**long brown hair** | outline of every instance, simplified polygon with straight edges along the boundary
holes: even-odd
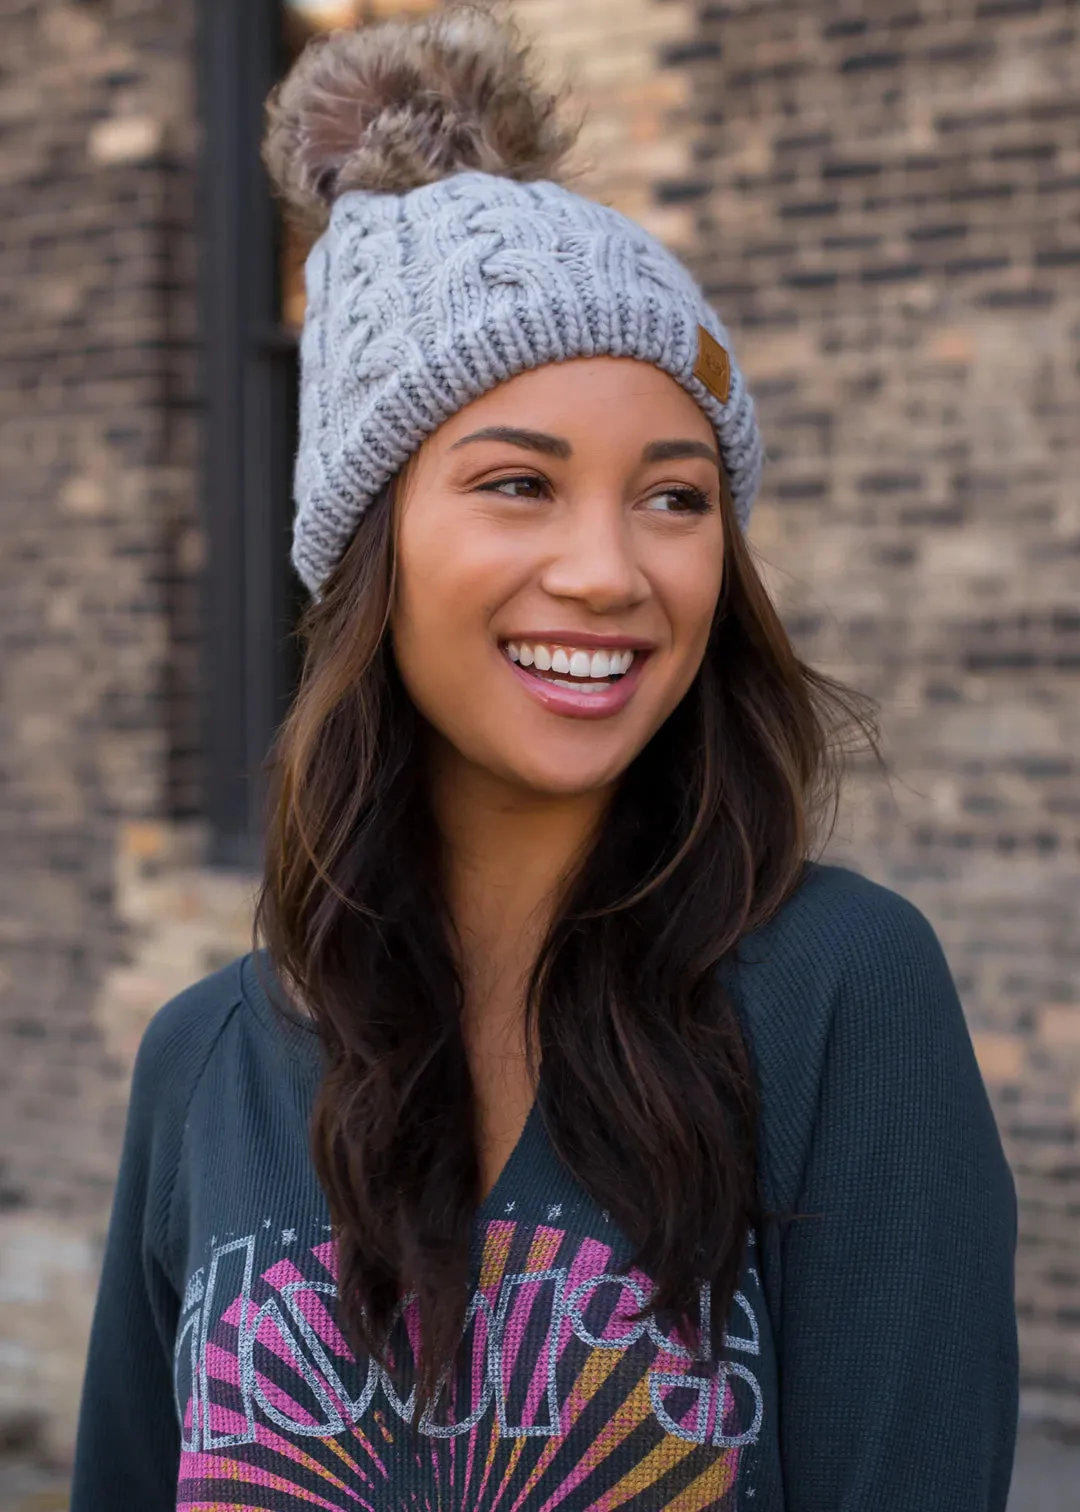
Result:
[[[527,1042],[540,1048],[539,1110],[558,1155],[628,1237],[656,1288],[648,1311],[674,1316],[690,1333],[702,1283],[711,1284],[714,1346],[736,1290],[747,1230],[761,1218],[755,1170],[757,1095],[746,1044],[716,969],[743,936],[773,914],[798,885],[806,859],[833,823],[844,749],[875,740],[871,705],[798,659],[765,590],[724,495],[727,550],[723,588],[702,667],[683,701],[625,773],[596,841],[570,885],[533,970],[527,994]],[[389,1334],[403,1292],[416,1294],[421,1334],[416,1411],[429,1404],[454,1354],[466,1313],[469,1236],[479,1197],[474,1098],[460,1024],[463,994],[440,877],[439,839],[424,781],[422,723],[397,673],[388,625],[394,588],[393,486],[364,515],[346,555],[302,623],[306,657],[300,690],[273,751],[267,865],[256,924],[281,981],[314,1018],[325,1051],[325,1070],[312,1119],[312,1159],[329,1204],[338,1246],[340,1315],[352,1342],[390,1367]]]

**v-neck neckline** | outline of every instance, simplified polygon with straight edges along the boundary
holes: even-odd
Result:
[[[240,963],[241,991],[257,1017],[266,1027],[275,1032],[289,1053],[301,1061],[310,1073],[317,1075],[321,1067],[318,1036],[313,1022],[297,1014],[288,1012],[270,1001],[259,974],[254,951]],[[539,1146],[538,1136],[543,1126],[538,1087],[517,1140],[506,1159],[491,1189],[478,1205],[475,1218],[481,1226],[506,1211],[508,1188],[517,1187],[530,1159],[530,1146],[534,1156]]]
[[[533,1100],[519,1135],[490,1190],[480,1203],[477,1212],[477,1219],[482,1223],[489,1220],[505,1207],[505,1193],[507,1188],[517,1183],[520,1166],[527,1157],[528,1146],[532,1143],[535,1130],[542,1121],[539,1106],[538,1094]]]

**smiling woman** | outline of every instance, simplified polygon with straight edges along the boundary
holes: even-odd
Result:
[[[267,159],[289,208],[320,232],[307,264],[293,563],[309,589],[303,681],[275,750],[258,950],[162,1009],[141,1049],[86,1384],[73,1508],[445,1508],[460,1512],[649,1512],[1002,1510],[1008,1485],[1016,1410],[1013,1190],[949,973],[927,921],[895,895],[812,858],[829,829],[844,752],[875,740],[866,702],[800,662],[763,588],[744,535],[762,469],[756,414],[725,329],[686,270],[644,230],[558,182],[567,136],[513,29],[457,6],[430,21],[339,33],[309,46],[270,106]]]
[[[413,702],[442,741],[443,762],[485,772],[536,793],[591,792],[597,804],[685,695],[701,663],[722,584],[724,556],[719,460],[710,421],[669,375],[629,359],[595,357],[542,367],[517,375],[465,407],[421,446],[400,493],[396,551],[400,589],[390,618],[397,666]],[[593,673],[594,654],[607,657],[606,671]],[[618,681],[611,683],[610,652],[618,658]],[[511,422],[523,415],[531,420],[525,431]]]

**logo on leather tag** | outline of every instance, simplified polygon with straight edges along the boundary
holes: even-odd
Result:
[[[726,404],[729,398],[731,383],[731,365],[728,353],[704,327],[699,325],[698,329],[699,345],[697,361],[693,373],[721,404]]]

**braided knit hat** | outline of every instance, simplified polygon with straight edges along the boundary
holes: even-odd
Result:
[[[295,476],[294,567],[316,595],[343,554],[364,511],[432,431],[467,404],[519,372],[557,361],[602,355],[638,358],[667,371],[694,398],[714,425],[738,521],[745,528],[760,479],[763,451],[751,397],[732,355],[730,337],[688,271],[657,239],[618,212],[573,192],[555,177],[575,134],[558,122],[559,99],[535,80],[528,49],[511,25],[476,7],[457,6],[421,20],[397,20],[313,40],[269,101],[265,161],[292,216],[319,235],[305,265],[307,307],[300,347],[300,437]]]

